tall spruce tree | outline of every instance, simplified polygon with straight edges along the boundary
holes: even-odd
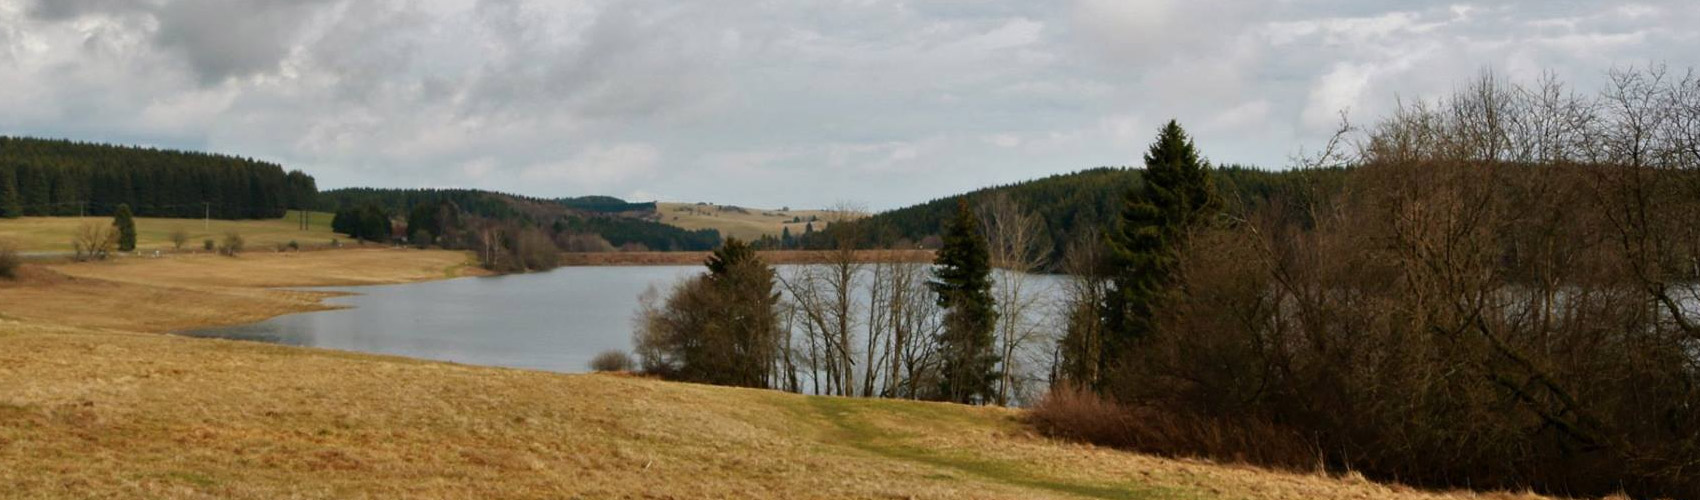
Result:
[[[757,254],[752,246],[729,236],[720,248],[713,252],[705,264],[710,271],[707,279],[711,282],[722,307],[715,312],[722,337],[717,350],[725,354],[720,357],[726,365],[717,370],[716,383],[736,386],[766,388],[773,382],[781,347],[782,332],[777,308],[780,296],[776,288],[776,274]]]
[[[1157,330],[1155,316],[1172,290],[1179,249],[1189,231],[1209,221],[1220,209],[1220,201],[1215,194],[1209,166],[1200,159],[1194,144],[1177,122],[1172,120],[1164,126],[1144,157],[1143,188],[1130,188],[1125,194],[1117,226],[1107,236],[1113,288],[1106,299],[1103,315],[1104,326],[1099,373],[1110,375],[1099,379],[1099,392],[1106,392],[1106,384],[1113,384],[1116,372],[1127,364],[1134,345]]]
[[[135,251],[137,237],[135,224],[132,211],[128,204],[118,204],[113,224],[118,234],[118,250],[122,252]]]
[[[992,284],[988,245],[965,199],[959,199],[957,213],[946,224],[942,246],[935,260],[934,278],[929,284],[938,296],[938,305],[945,309],[944,328],[937,340],[943,363],[940,392],[941,399],[961,403],[990,402],[994,396],[994,386],[998,375],[995,370],[999,357],[994,346],[994,329],[998,315],[990,289]]]

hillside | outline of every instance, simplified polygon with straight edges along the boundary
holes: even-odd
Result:
[[[1034,437],[1016,410],[914,402],[808,397],[776,392],[699,386],[608,375],[566,375],[257,344],[170,336],[158,332],[320,308],[321,293],[279,290],[266,287],[411,281],[459,275],[468,257],[456,252],[383,249],[244,256],[237,259],[203,256],[27,268],[22,282],[0,282],[0,466],[0,498],[335,498],[362,497],[461,498],[1236,498],[1248,499],[1483,498],[1475,495],[1430,494],[1368,482],[1156,458]],[[152,298],[126,315],[89,315],[88,308],[113,307],[139,296]]]
[[[996,196],[1003,194],[1044,221],[1041,239],[1052,254],[1051,262],[1056,263],[1070,242],[1064,235],[1079,235],[1088,227],[1107,228],[1118,214],[1126,190],[1142,188],[1140,169],[1106,167],[1050,176],[1029,181],[990,187],[877,214],[861,222],[868,229],[860,232],[870,238],[863,245],[883,247],[892,245],[899,240],[918,241],[940,232],[944,221],[954,211],[958,198],[966,198],[972,206]],[[1262,204],[1280,186],[1335,175],[1337,171],[1320,170],[1298,171],[1269,171],[1237,166],[1226,166],[1215,170],[1215,183],[1229,204]]]
[[[596,234],[616,248],[638,248],[669,251],[698,251],[714,249],[719,243],[721,234],[712,230],[688,230],[652,221],[654,205],[647,203],[629,203],[610,197],[543,199],[490,191],[466,189],[397,189],[347,188],[322,192],[318,198],[318,209],[330,212],[373,205],[395,218],[405,218],[415,207],[446,202],[453,203],[462,213],[493,220],[518,222],[546,228],[556,235],[575,234]]]
[[[128,204],[136,215],[158,217],[210,217],[224,219],[268,219],[282,217],[286,209],[307,207],[317,190],[314,178],[299,171],[285,172],[280,165],[243,158],[215,154],[56,140],[0,136],[0,217],[90,215],[112,215],[120,204]]]
[[[659,222],[689,230],[713,229],[724,235],[752,241],[768,236],[779,238],[787,231],[794,236],[801,236],[811,224],[816,231],[827,227],[827,212],[823,210],[795,210],[763,209],[703,203],[659,203],[656,207],[656,214]]]

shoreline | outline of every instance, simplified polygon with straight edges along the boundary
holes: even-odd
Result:
[[[654,251],[642,252],[562,253],[561,267],[701,265],[713,253],[706,251],[685,251],[673,252]],[[819,264],[833,262],[835,251],[824,250],[766,250],[756,252],[765,263],[772,265],[807,264]],[[933,262],[934,250],[856,250],[856,260],[861,263],[880,262]]]

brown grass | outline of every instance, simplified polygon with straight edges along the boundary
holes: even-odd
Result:
[[[204,239],[219,241],[229,232],[242,234],[250,250],[270,249],[293,240],[304,246],[326,245],[333,239],[347,240],[346,236],[335,234],[329,229],[333,214],[318,212],[309,212],[309,230],[298,230],[298,212],[291,211],[285,218],[262,220],[214,220],[135,217],[137,232],[137,250],[146,252],[155,250],[172,251],[171,233],[181,229],[190,235],[183,247],[183,251],[201,251]],[[109,223],[112,217],[26,217],[15,219],[0,219],[0,239],[12,239],[24,252],[70,252],[73,233],[85,222]]]
[[[731,236],[748,241],[754,241],[764,235],[780,237],[784,229],[789,229],[793,236],[802,236],[812,216],[823,219],[812,223],[815,230],[823,230],[827,225],[828,212],[820,210],[800,210],[784,211],[773,209],[744,208],[740,210],[724,210],[718,205],[700,205],[685,203],[657,203],[659,222],[689,230],[716,229],[724,236]],[[791,223],[792,217],[800,217],[803,222]]]
[[[201,260],[134,261],[27,268],[25,280],[0,292],[0,498],[1234,498],[1257,499],[1366,498],[1476,498],[1472,495],[1430,494],[1346,479],[1165,459],[1055,441],[1031,434],[1019,411],[943,404],[795,396],[776,392],[710,387],[608,375],[564,375],[339,352],[143,333],[193,321],[256,317],[275,310],[312,308],[313,297],[294,298],[253,286],[389,282],[442,277],[462,253],[383,250]]]

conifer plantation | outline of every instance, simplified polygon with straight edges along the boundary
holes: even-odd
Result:
[[[282,217],[287,210],[310,207],[317,192],[314,178],[298,171],[287,172],[277,164],[223,155],[31,138],[0,137],[0,217],[38,216],[115,215],[120,205],[128,204],[134,217],[214,218],[223,219],[269,219]]]

